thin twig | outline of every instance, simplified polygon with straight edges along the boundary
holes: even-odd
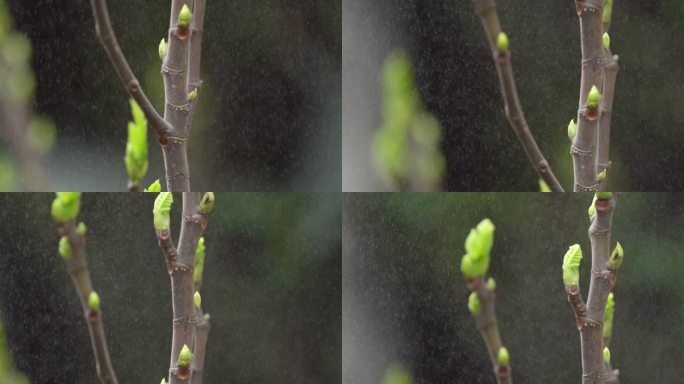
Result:
[[[196,326],[194,345],[193,349],[194,353],[192,364],[191,366],[192,370],[192,384],[202,384],[203,380],[203,373],[207,342],[210,329],[210,323],[207,315],[206,317],[200,307],[197,311],[197,316],[198,322]]]
[[[500,24],[494,0],[473,0],[476,13],[481,20],[487,36],[497,69],[502,94],[504,99],[506,115],[510,124],[524,149],[533,168],[541,179],[545,181],[551,190],[555,192],[563,192],[564,190],[556,178],[550,166],[538,146],[526,121],[520,104],[512,69],[510,52],[500,53],[496,47],[496,40],[501,30]]]
[[[476,277],[468,281],[468,286],[472,291],[476,293],[480,303],[480,308],[479,313],[475,316],[476,326],[480,333],[486,345],[498,384],[512,384],[512,371],[510,365],[500,365],[498,361],[498,352],[503,346],[496,318],[495,309],[495,305],[496,295],[494,291],[490,291],[487,287],[483,277]]]
[[[149,100],[143,90],[139,82],[133,73],[120,47],[112,27],[107,7],[107,0],[90,0],[96,27],[97,36],[108,55],[110,60],[129,95],[139,104],[151,126],[156,131],[160,138],[165,137],[171,128],[158,113]]]
[[[81,302],[90,336],[92,346],[96,361],[97,374],[100,380],[103,384],[119,384],[111,364],[106,338],[104,331],[101,311],[89,309],[88,299],[92,291],[92,284],[86,262],[85,246],[86,240],[85,235],[77,233],[76,226],[74,221],[69,221],[58,226],[60,235],[67,237],[71,251],[70,257],[66,262],[66,268],[71,276]]]
[[[605,52],[607,63],[604,69],[603,96],[601,100],[597,144],[598,146],[597,173],[605,172],[605,178],[599,182],[599,191],[607,191],[608,179],[610,175],[612,166],[609,156],[610,140],[615,87],[617,77],[619,70],[619,59],[617,55],[613,56],[609,47],[606,47]],[[610,15],[607,21],[604,16],[603,25],[603,29],[604,33],[608,33],[611,25]],[[610,14],[612,15],[612,4]]]
[[[574,191],[598,191],[597,168],[597,140],[600,110],[587,107],[588,96],[591,90],[595,86],[599,89],[603,86],[604,68],[606,64],[605,51],[603,45],[603,28],[602,15],[604,0],[576,0],[576,7],[580,22],[582,57],[582,70],[577,125],[577,133],[571,146],[574,170]]]
[[[196,97],[190,101],[190,115],[188,119],[186,130],[189,132],[192,127],[192,123],[201,91],[202,83],[200,77],[201,49],[203,28],[206,9],[206,0],[195,0],[193,6],[193,17],[191,21],[191,28],[192,32],[189,44],[188,72],[187,87],[188,92],[197,91]]]

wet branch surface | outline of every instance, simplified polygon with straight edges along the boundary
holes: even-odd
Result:
[[[498,384],[512,384],[512,371],[510,365],[501,366],[498,361],[498,352],[503,346],[496,318],[495,308],[496,292],[488,290],[484,277],[477,277],[468,281],[468,286],[472,291],[476,293],[481,304],[480,311],[475,317],[476,326],[480,333],[486,345]]]
[[[533,168],[541,179],[545,181],[551,190],[558,193],[564,191],[554,174],[548,162],[543,155],[530,130],[523,113],[520,103],[512,69],[510,52],[499,52],[496,47],[496,40],[500,32],[502,32],[494,0],[473,0],[476,14],[480,17],[487,36],[497,70],[505,106],[506,115],[510,124],[524,149]]]
[[[195,291],[194,282],[194,267],[196,250],[201,235],[207,224],[206,216],[199,211],[200,196],[198,192],[183,193],[182,225],[179,237],[178,248],[174,248],[169,231],[163,231],[157,234],[160,247],[165,255],[171,282],[173,313],[173,330],[169,380],[169,384],[190,383],[192,375],[191,367],[178,367],[179,354],[184,345],[192,346],[195,339],[195,330],[198,320],[193,297]],[[201,377],[199,382],[193,379],[192,383],[201,383]]]
[[[605,384],[607,379],[606,368],[603,358],[604,341],[603,330],[606,303],[609,295],[616,282],[616,270],[612,269],[609,263],[612,220],[616,202],[615,193],[610,199],[596,199],[595,208],[596,214],[588,230],[591,243],[592,270],[588,297],[586,305],[582,298],[579,286],[565,286],[568,301],[575,315],[577,327],[580,332],[583,376],[582,384]]]
[[[181,9],[186,2],[182,0],[172,0],[168,37],[168,50],[163,60],[161,71],[164,79],[165,97],[164,118],[160,116],[143,91],[139,82],[133,73],[120,47],[113,30],[108,12],[106,0],[90,0],[96,25],[97,34],[125,88],[131,97],[137,101],[151,125],[157,133],[163,151],[168,191],[190,191],[190,176],[187,153],[187,141],[191,126],[191,116],[195,110],[198,99],[189,100],[190,87],[198,92],[201,85],[199,74],[201,47],[201,37],[206,6],[206,0],[187,1],[188,6],[192,9],[193,15],[190,26],[182,27],[178,25],[178,19]]]
[[[102,318],[102,314],[100,310],[93,310],[89,308],[88,301],[89,296],[93,290],[91,281],[86,261],[85,245],[86,243],[86,236],[77,233],[76,226],[74,221],[69,221],[58,226],[60,235],[67,237],[71,250],[71,254],[69,258],[66,262],[66,269],[71,276],[78,294],[85,317],[96,362],[97,373],[100,380],[103,384],[119,384],[111,363]]]

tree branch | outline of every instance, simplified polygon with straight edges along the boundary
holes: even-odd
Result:
[[[95,22],[97,35],[126,90],[133,99],[139,104],[151,126],[157,133],[160,139],[164,137],[171,131],[171,127],[166,123],[153,106],[142,89],[139,82],[133,73],[119,45],[112,27],[107,7],[107,0],[90,0],[92,10]]]
[[[600,110],[599,129],[597,142],[598,148],[597,169],[597,173],[605,172],[605,178],[599,181],[599,191],[607,191],[607,183],[611,170],[611,164],[609,157],[610,138],[615,86],[619,68],[618,55],[613,56],[609,46],[605,48],[605,52],[607,63],[604,69],[603,96],[601,101]],[[613,8],[612,0],[607,0],[604,5],[603,26],[604,33],[608,33],[611,25]]]
[[[90,277],[86,262],[85,246],[86,240],[85,234],[77,233],[75,222],[71,220],[58,226],[60,236],[65,236],[68,240],[70,250],[70,254],[66,262],[66,269],[71,276],[81,302],[90,336],[92,346],[96,362],[97,374],[102,384],[119,384],[112,366],[108,350],[102,319],[102,314],[99,308],[95,310],[90,308],[88,300],[93,291]]]
[[[496,40],[501,32],[501,28],[494,0],[473,0],[476,13],[480,18],[488,38],[490,48],[493,53],[505,106],[506,115],[510,124],[524,149],[532,166],[540,178],[545,181],[551,190],[555,192],[563,192],[564,190],[556,178],[548,162],[544,157],[533,136],[525,119],[520,103],[512,70],[510,51],[503,52],[497,51]]]
[[[189,116],[186,130],[189,132],[192,127],[193,116],[196,110],[200,94],[202,83],[200,77],[201,49],[202,37],[206,6],[206,0],[195,0],[193,6],[193,17],[191,23],[191,29],[192,33],[190,38],[189,47],[188,75],[187,86],[188,92],[196,91],[197,93],[194,99],[190,101],[190,116]]]
[[[476,326],[480,333],[486,345],[498,384],[512,384],[512,371],[510,365],[503,365],[499,364],[498,353],[503,346],[496,318],[495,309],[496,293],[488,288],[483,277],[477,277],[468,280],[468,286],[471,291],[475,292],[480,303],[480,310],[475,316]]]
[[[582,55],[582,69],[579,104],[577,120],[577,133],[571,146],[574,170],[574,191],[598,191],[597,168],[597,134],[600,110],[587,106],[588,96],[594,85],[599,89],[603,86],[604,70],[606,60],[602,37],[603,33],[603,26],[602,15],[604,0],[576,0],[576,7],[580,22]]]

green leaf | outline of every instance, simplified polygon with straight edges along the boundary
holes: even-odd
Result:
[[[579,266],[582,259],[582,253],[581,248],[579,244],[575,244],[570,246],[564,257],[563,262],[562,268],[563,274],[563,280],[565,285],[571,287],[577,287],[579,284]]]
[[[156,181],[151,184],[150,185],[147,189],[146,187],[143,192],[161,192],[161,188],[160,181],[158,178]]]
[[[213,192],[206,192],[203,196],[201,200],[199,205],[201,213],[206,214],[210,213],[213,209],[215,200],[215,197]]]
[[[541,192],[546,193],[551,192],[551,190],[548,185],[544,180],[540,179],[539,178],[539,182],[540,190]]]
[[[622,247],[618,241],[617,244],[611,255],[609,259],[609,264],[612,269],[616,270],[620,268],[624,259],[624,252]]]
[[[128,139],[126,147],[125,163],[129,178],[133,183],[137,183],[143,178],[147,171],[148,167],[148,149],[147,132],[148,134],[147,123],[143,111],[135,101],[131,97],[130,101],[131,109],[134,121],[128,123]]]
[[[158,232],[167,231],[170,229],[170,212],[171,206],[173,202],[173,196],[171,192],[160,192],[155,201],[153,210],[155,230]]]

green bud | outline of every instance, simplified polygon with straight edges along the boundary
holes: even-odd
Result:
[[[80,236],[85,236],[87,232],[87,227],[85,223],[81,222],[80,221],[76,229],[76,233]]]
[[[608,33],[606,31],[603,35],[603,44],[605,49],[609,49],[610,47],[610,37]]]
[[[198,290],[194,294],[194,303],[196,308],[199,309],[201,306],[201,296]]]
[[[189,93],[188,94],[188,100],[190,101],[194,100],[197,96],[197,88],[195,88]]]
[[[192,354],[189,348],[186,344],[184,344],[179,354],[178,365],[180,367],[186,367],[190,365],[190,359],[192,358]]]
[[[204,263],[205,255],[205,241],[204,237],[200,237],[197,248],[196,253],[195,261],[194,278],[194,283],[196,284],[201,283],[202,279]]]
[[[603,359],[605,363],[605,364],[609,364],[611,359],[611,355],[610,351],[608,347],[605,347],[603,350]]]
[[[173,202],[173,196],[171,192],[160,192],[155,201],[153,210],[154,220],[154,227],[157,232],[168,231],[170,228],[170,212],[171,206]]]
[[[542,192],[551,192],[551,191],[548,185],[544,180],[540,179],[539,180],[539,184],[541,193]]]
[[[156,181],[151,184],[150,185],[147,189],[146,187],[143,192],[161,192],[161,188],[160,181],[158,178]]]
[[[505,53],[508,51],[509,47],[509,41],[508,37],[504,32],[500,32],[497,37],[496,44],[497,50],[501,53]]]
[[[563,273],[563,280],[565,285],[569,287],[577,287],[579,284],[579,266],[582,259],[582,253],[581,248],[579,244],[575,244],[570,246],[563,259],[562,269]]]
[[[568,137],[571,142],[573,141],[576,135],[577,129],[577,125],[574,120],[573,118],[568,125]]]
[[[492,278],[490,277],[487,281],[486,286],[488,290],[492,292],[495,291],[496,287],[496,281]]]
[[[88,298],[88,305],[90,310],[95,311],[99,311],[101,303],[99,295],[95,291],[91,291]]]
[[[56,198],[53,200],[51,208],[51,213],[54,220],[58,223],[63,223],[75,219],[78,215],[80,208],[80,192],[56,192]]]
[[[588,95],[587,104],[587,108],[591,109],[595,109],[598,108],[600,100],[601,100],[601,95],[597,87],[594,85],[590,91]]]
[[[191,18],[192,18],[192,14],[187,4],[184,4],[179,14],[178,21],[178,27],[181,28],[185,28],[189,27]]]
[[[159,383],[162,384],[167,384],[167,382],[165,378],[162,378],[161,382]]]
[[[506,347],[501,347],[498,351],[498,357],[497,355],[498,364],[501,366],[505,367],[509,365],[510,360],[510,356],[508,351]]]
[[[602,200],[606,200],[611,198],[612,196],[612,192],[597,192],[596,194],[596,198]]]
[[[617,244],[611,255],[609,259],[609,264],[612,269],[616,270],[620,268],[624,259],[624,252],[622,247],[618,241]]]
[[[59,254],[64,261],[70,260],[69,259],[71,255],[71,249],[69,241],[67,236],[63,236],[60,240],[59,242],[58,249]]]
[[[607,174],[606,169],[603,170],[597,174],[597,180],[600,181],[604,181],[606,178]]]
[[[204,316],[204,321],[208,321],[212,318],[211,317],[209,313],[205,313]]]
[[[614,294],[611,292],[608,297],[605,309],[604,317],[603,338],[611,338],[612,334],[614,315],[615,307],[614,298]]]
[[[466,279],[485,275],[488,269],[490,261],[490,253],[493,243],[494,225],[488,218],[479,223],[476,227],[472,229],[465,241],[465,248],[467,253],[463,258],[461,268]]]
[[[148,168],[148,160],[147,121],[142,110],[135,100],[131,98],[130,103],[132,113],[134,121],[128,123],[128,139],[126,147],[125,159],[125,163],[128,174],[130,180],[136,183],[142,179],[146,173]]]
[[[588,214],[591,221],[594,217],[596,212],[595,207],[595,203],[597,199],[595,195],[590,206],[588,210]]]
[[[468,308],[470,312],[473,316],[477,316],[480,312],[481,306],[479,299],[476,292],[471,292],[468,299]]]
[[[168,43],[164,40],[166,39],[162,39],[160,42],[158,50],[160,59],[163,60],[164,60],[168,50]]]
[[[213,192],[206,192],[203,196],[200,202],[200,209],[201,213],[206,214],[210,213],[213,209],[215,200],[215,197]]]
[[[617,61],[615,62],[619,61],[619,55],[616,54],[612,56],[613,61]]]

